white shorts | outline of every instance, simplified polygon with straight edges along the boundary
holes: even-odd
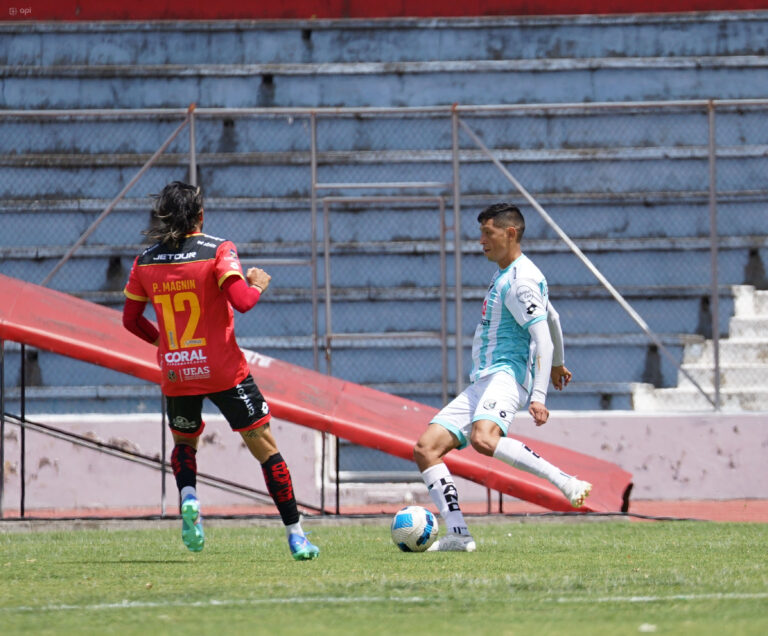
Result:
[[[520,406],[527,404],[528,392],[516,380],[513,376],[504,372],[498,372],[482,378],[470,385],[440,411],[430,422],[444,427],[459,440],[459,450],[467,446],[473,423],[480,420],[490,420],[498,425],[504,436],[507,436],[508,428]]]

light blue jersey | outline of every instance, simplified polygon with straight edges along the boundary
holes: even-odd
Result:
[[[523,254],[504,270],[500,270],[494,275],[483,303],[482,318],[476,329],[472,349],[473,366],[470,376],[472,382],[491,374],[502,371],[512,375],[529,393],[532,385],[530,344],[531,340],[528,328],[533,324],[547,318],[548,296],[547,282],[543,274],[529,258]]]

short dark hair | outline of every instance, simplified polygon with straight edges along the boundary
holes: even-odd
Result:
[[[478,215],[477,219],[481,224],[488,220],[493,219],[495,225],[505,228],[514,226],[517,232],[518,242],[522,239],[525,229],[525,220],[519,208],[513,204],[505,203],[498,203],[490,206],[485,209]]]
[[[203,207],[203,196],[200,188],[180,181],[174,181],[165,186],[160,194],[152,195],[155,200],[152,211],[152,222],[145,234],[150,240],[177,247],[182,238],[191,232],[197,224]]]

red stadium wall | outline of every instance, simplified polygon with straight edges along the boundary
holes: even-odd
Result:
[[[617,0],[352,0],[287,0],[277,3],[230,0],[212,2],[201,0],[132,0],[128,2],[105,2],[101,0],[6,0],[0,14],[0,20],[65,20],[78,21],[101,20],[140,20],[303,19],[429,17],[448,17],[514,15],[604,14],[752,10],[768,8],[768,0],[635,0],[628,2]]]

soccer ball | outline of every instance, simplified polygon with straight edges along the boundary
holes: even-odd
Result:
[[[422,552],[428,549],[438,536],[438,522],[436,516],[425,508],[418,506],[408,506],[398,511],[393,518],[391,525],[391,535],[393,541],[402,552]]]

